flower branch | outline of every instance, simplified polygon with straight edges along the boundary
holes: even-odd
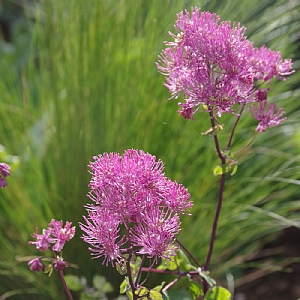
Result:
[[[218,196],[207,255],[203,267],[187,248],[176,238],[181,229],[180,215],[190,215],[193,204],[190,200],[190,195],[185,187],[165,176],[163,162],[152,155],[141,150],[129,149],[122,154],[116,153],[106,153],[95,156],[89,166],[91,177],[88,196],[91,202],[85,206],[87,212],[79,226],[83,232],[82,239],[88,244],[93,258],[103,258],[102,265],[115,267],[122,276],[126,275],[122,290],[135,300],[140,299],[162,299],[162,293],[167,291],[183,277],[187,277],[190,284],[197,286],[193,292],[193,299],[198,299],[215,288],[215,281],[209,277],[209,269],[213,253],[222,206],[226,175],[233,167],[232,175],[236,172],[237,163],[229,153],[242,113],[249,110],[249,115],[258,121],[254,138],[241,149],[236,154],[252,143],[258,132],[264,132],[270,127],[278,126],[285,120],[283,108],[276,108],[275,104],[268,104],[267,99],[269,89],[262,89],[263,84],[269,84],[275,77],[281,81],[293,73],[291,59],[283,60],[280,52],[270,50],[264,46],[257,48],[245,36],[246,28],[229,21],[220,21],[220,17],[213,13],[201,11],[195,6],[191,12],[183,11],[176,16],[175,33],[169,33],[173,41],[165,43],[166,47],[158,57],[157,68],[166,78],[165,86],[169,89],[172,99],[177,99],[182,95],[183,101],[179,103],[179,115],[192,120],[202,106],[209,114],[211,126],[204,134],[209,134],[213,137],[215,149],[221,163],[214,174],[220,176]],[[41,234],[36,233],[32,235],[36,241],[28,242],[43,252],[51,248],[55,257],[50,259],[51,273],[53,269],[58,271],[69,298],[73,299],[62,272],[67,265],[60,254],[66,242],[74,237],[75,229],[70,222],[63,223],[53,219]],[[223,114],[231,114],[235,120],[224,152],[220,146],[219,139],[223,126],[220,122]],[[175,279],[163,287],[164,283],[153,289],[148,289],[142,286],[147,280],[150,273],[178,275]],[[37,257],[27,263],[32,271],[42,271],[44,257]],[[9,167],[5,164],[0,164],[0,187],[6,187],[5,177],[10,176]],[[139,284],[142,272],[147,272],[147,277]],[[150,268],[144,267],[146,259],[150,259]],[[162,260],[161,269],[153,269]],[[187,257],[191,258],[195,266],[191,265]],[[202,284],[203,290],[198,286]]]

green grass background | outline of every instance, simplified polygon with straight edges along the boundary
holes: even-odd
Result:
[[[26,263],[15,260],[20,256],[39,254],[28,242],[36,227],[44,228],[52,218],[71,221],[75,224],[82,219],[87,198],[89,175],[87,166],[93,155],[113,151],[121,152],[129,148],[142,149],[164,160],[166,175],[188,187],[194,202],[192,216],[184,218],[180,238],[201,262],[205,261],[217,199],[218,178],[213,176],[212,169],[218,162],[211,137],[200,135],[210,127],[206,114],[196,114],[194,122],[178,117],[176,100],[168,101],[169,93],[162,84],[164,80],[155,67],[158,55],[164,47],[163,41],[170,40],[168,30],[172,32],[177,13],[194,5],[221,15],[221,19],[239,22],[248,28],[247,34],[257,47],[264,44],[283,53],[283,57],[294,59],[294,69],[299,69],[300,4],[296,1],[261,1],[255,0],[235,1],[99,0],[47,0],[19,2],[24,6],[27,18],[13,28],[13,49],[7,49],[4,41],[0,42],[0,143],[6,147],[0,154],[1,161],[12,164],[12,175],[8,180],[8,187],[0,191],[0,295],[0,299],[64,299],[64,292],[56,273],[50,279],[44,274],[30,272]],[[212,276],[226,283],[226,274],[233,274],[237,286],[246,266],[245,261],[265,243],[274,241],[284,227],[299,226],[299,159],[300,141],[298,119],[300,111],[299,96],[300,72],[296,72],[288,81],[271,84],[270,100],[285,108],[288,118],[283,125],[261,134],[239,158],[241,164],[236,175],[227,179],[225,197],[211,269]],[[118,284],[122,279],[114,269],[106,269],[99,260],[91,260],[87,245],[80,240],[81,232],[77,225],[77,237],[67,244],[64,251],[65,259],[79,265],[79,270],[67,268],[66,273],[84,275],[90,280],[94,274],[105,274],[118,290]],[[245,115],[236,133],[232,150],[238,150],[252,138],[257,123]],[[220,138],[223,149],[228,138],[232,119],[224,117],[225,128]],[[282,263],[280,255],[275,258],[278,266]],[[12,163],[13,157],[17,156],[20,163]]]

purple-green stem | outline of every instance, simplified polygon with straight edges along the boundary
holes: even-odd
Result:
[[[142,258],[142,260],[137,274],[135,282],[135,286],[139,286],[138,285],[139,278],[142,270],[142,268],[144,264],[145,259],[145,255],[143,255]]]
[[[63,270],[60,270],[59,273],[61,280],[67,294],[69,300],[73,300],[73,299],[72,295],[67,285],[64,277]],[[57,255],[56,254],[52,249],[52,252],[55,259]],[[60,254],[61,256],[61,253]]]
[[[213,252],[214,245],[218,223],[219,218],[222,206],[223,199],[224,183],[225,185],[226,174],[222,174],[221,176],[218,201],[214,220],[212,230],[209,248],[206,260],[204,266],[204,270],[208,270],[210,262]],[[203,284],[203,291],[205,295],[208,289],[208,285],[206,281],[204,281]]]
[[[221,175],[219,188],[218,201],[214,220],[211,235],[208,253],[206,259],[204,266],[204,270],[208,270],[211,259],[213,252],[214,244],[216,237],[217,228],[223,201],[223,195],[226,177],[225,173]],[[227,151],[230,149],[234,134],[236,128],[244,109],[243,105],[232,128],[230,136],[227,145],[225,149]],[[214,135],[214,141],[216,150],[223,166],[226,164],[226,159],[222,152],[220,148],[218,139],[217,135]],[[213,129],[215,126],[215,119],[212,112],[210,112],[210,118]],[[203,285],[203,291],[205,295],[208,289],[208,284],[204,280]]]
[[[238,115],[236,120],[231,131],[230,137],[227,145],[225,149],[227,152],[230,149],[234,134],[236,128],[239,121],[244,110],[244,107],[246,106],[242,106],[242,107],[239,114]]]
[[[63,272],[61,269],[59,272],[60,277],[66,292],[69,300],[73,300],[72,294],[71,293],[66,283]]]
[[[143,272],[147,272],[149,274],[150,272],[153,273],[167,274],[178,275],[178,277],[176,278],[164,287],[162,290],[164,292],[166,291],[171,287],[177,282],[181,279],[181,277],[187,276],[194,277],[199,276],[199,272],[197,271],[192,271],[182,272],[179,270],[175,271],[167,270],[163,270],[148,268],[144,267],[140,270]]]
[[[222,208],[223,198],[223,194],[226,176],[226,174],[222,174],[221,176],[219,189],[218,200],[215,216],[213,224],[212,229],[209,247],[208,253],[206,259],[204,266],[204,270],[208,270],[211,259],[213,252],[216,235],[220,213]],[[219,157],[222,165],[225,165],[226,161],[226,160],[220,148],[218,139],[217,135],[214,135],[214,141],[216,150]],[[215,126],[215,119],[211,111],[210,116],[211,124],[214,129]],[[203,291],[205,295],[208,289],[208,284],[205,280],[203,283]],[[228,144],[230,146],[231,141],[233,137],[233,133],[238,121],[239,121],[239,116],[234,126]]]
[[[188,255],[189,256],[190,256],[193,261],[194,261],[197,266],[197,267],[201,267],[201,266],[197,260],[187,248],[176,238],[176,241],[179,245]]]
[[[149,272],[154,273],[167,274],[178,275],[182,277],[183,276],[192,275],[190,276],[195,276],[199,275],[199,272],[197,271],[190,271],[182,272],[179,270],[175,271],[169,270],[153,269],[151,268],[143,267],[142,270],[142,272]]]
[[[126,264],[127,274],[130,286],[132,291],[133,299],[133,300],[137,300],[138,298],[138,297],[135,293],[137,285],[133,282],[132,274],[131,269],[131,261],[133,252],[131,243],[130,238],[130,233],[129,235],[130,229],[130,227],[127,220],[125,224],[126,229],[126,233],[129,244],[130,245],[128,249],[129,254],[127,258]]]
[[[206,260],[204,266],[204,270],[208,270],[208,269],[213,251],[215,238],[216,238],[216,234],[218,222],[222,206],[223,199],[224,183],[225,185],[226,174],[222,174],[221,176],[220,183],[219,191],[218,202],[217,206],[214,220],[212,230],[210,242],[209,249]]]
[[[215,216],[213,223],[210,241],[209,248],[205,263],[203,269],[208,270],[213,252],[215,239],[216,239],[216,234],[223,201],[223,195],[226,177],[226,174],[222,174],[220,180],[218,199],[218,201]],[[186,272],[181,273],[180,271],[173,271],[159,270],[148,268],[143,268],[143,267],[139,270],[146,272],[151,272],[169,274],[177,274],[178,278],[173,281],[166,287],[163,289],[165,290],[175,284],[182,276],[193,275],[197,276],[199,274],[198,271],[194,271]],[[229,150],[232,142],[234,133],[237,125],[240,120],[241,115],[244,109],[242,106],[240,113],[237,118],[235,122],[231,131],[230,137],[225,150]],[[215,134],[214,137],[215,148],[223,166],[226,164],[226,159],[222,152],[220,148],[218,138]],[[199,263],[196,259],[178,239],[176,239],[177,242],[182,249],[188,254],[198,267],[200,267]],[[210,117],[212,128],[216,127],[215,126],[215,119],[212,113],[210,113]],[[203,281],[203,291],[205,295],[208,288],[208,283],[205,281]]]
[[[133,281],[131,270],[130,261],[131,263],[132,253],[132,248],[130,248],[129,251],[129,255],[126,262],[127,274],[128,275],[129,283],[131,287],[133,298],[133,300],[137,300],[138,298],[139,297],[135,294],[136,288],[136,287]]]

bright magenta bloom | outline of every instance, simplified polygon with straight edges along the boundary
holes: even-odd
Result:
[[[167,258],[176,254],[176,250],[178,250],[178,245],[174,244],[175,236],[180,230],[180,225],[179,216],[176,214],[173,216],[166,213],[153,207],[145,216],[142,222],[136,223],[132,232],[132,239],[134,245],[140,247],[139,254],[146,254],[150,257],[163,257]]]
[[[238,114],[248,103],[259,103],[266,100],[268,88],[259,89],[262,83],[270,83],[274,77],[280,80],[285,80],[287,76],[293,73],[291,60],[282,60],[281,53],[277,51],[273,51],[265,47],[255,48],[245,35],[246,28],[227,21],[220,22],[220,17],[210,12],[200,12],[196,6],[190,13],[186,11],[178,14],[175,26],[176,34],[169,33],[174,40],[173,42],[165,42],[167,48],[160,53],[157,65],[158,70],[166,77],[165,85],[169,90],[172,98],[176,99],[182,94],[185,102],[179,102],[180,109],[179,113],[185,118],[192,119],[194,114],[204,105],[212,115],[221,117],[223,113],[229,113]],[[262,123],[261,112],[259,117],[260,125],[258,131],[265,131],[266,127],[279,125],[283,119],[281,109],[279,115],[274,112],[274,106],[269,106],[268,121]]]
[[[31,241],[28,243],[36,245],[36,248],[43,252],[49,249],[52,243],[53,244],[52,251],[60,252],[63,248],[66,242],[74,237],[75,233],[75,226],[71,227],[72,223],[67,221],[65,227],[63,227],[63,222],[52,219],[48,225],[48,229],[43,229],[42,234],[38,234],[38,228],[36,228],[36,233],[32,234],[36,241]]]
[[[177,15],[177,21],[175,25],[176,35],[169,33],[174,38],[174,42],[165,42],[169,47],[162,51],[157,66],[160,72],[166,76],[166,86],[172,94],[172,98],[176,99],[183,93],[185,103],[179,103],[180,108],[180,114],[186,118],[192,118],[192,115],[204,104],[208,106],[209,110],[220,116],[224,113],[232,112],[234,104],[247,104],[250,100],[250,94],[253,84],[253,75],[251,71],[252,67],[246,55],[247,51],[251,44],[244,35],[245,28],[235,24],[231,25],[229,21],[220,22],[220,17],[209,12],[200,12],[198,8],[193,8],[191,14],[187,11],[181,13]]]
[[[51,231],[49,230],[43,229],[43,230],[42,234],[38,234],[38,228],[36,228],[36,233],[31,235],[37,240],[35,242],[31,241],[30,240],[29,244],[35,244],[37,249],[43,252],[49,249],[49,248],[51,244],[51,237],[50,239]]]
[[[83,237],[83,240],[91,245],[89,249],[94,257],[95,258],[99,258],[104,255],[103,265],[105,262],[107,266],[109,261],[119,260],[122,255],[122,251],[121,247],[125,244],[127,238],[123,237],[121,239],[119,233],[120,229],[119,226],[121,223],[118,217],[114,216],[113,212],[106,211],[94,206],[95,207],[91,206],[87,208],[89,216],[88,218],[84,217],[86,224],[80,224],[81,229],[86,233]]]
[[[63,227],[63,222],[52,219],[47,228],[51,228],[51,233],[53,237],[51,240],[51,243],[55,243],[55,244],[52,248],[54,251],[59,252],[62,250],[66,242],[67,241],[73,238],[75,234],[75,226],[71,227],[72,226],[72,222],[67,221],[65,227]]]
[[[264,46],[260,48],[250,47],[248,50],[248,55],[253,68],[254,79],[269,82],[275,77],[280,80],[286,80],[286,76],[290,75],[295,72],[292,68],[292,63],[291,59],[287,59],[283,61],[280,51],[273,51],[269,49]]]
[[[274,103],[268,106],[266,110],[267,102],[265,101],[262,102],[254,105],[249,109],[253,117],[259,121],[259,125],[257,126],[256,131],[263,132],[265,132],[266,128],[270,127],[277,126],[283,121],[287,118],[283,118],[284,112],[285,113],[282,108],[279,108],[276,113],[275,111],[277,105]]]
[[[161,160],[156,161],[155,156],[136,150],[126,150],[123,155],[116,153],[105,154],[94,157],[94,162],[90,163],[92,177],[90,183],[91,190],[88,195],[94,203],[87,206],[88,217],[84,217],[86,224],[79,224],[84,232],[83,240],[91,245],[90,249],[96,258],[104,256],[104,263],[117,261],[122,258],[122,254],[127,252],[129,247],[134,247],[134,252],[147,255],[155,258],[169,256],[167,252],[175,247],[173,244],[175,236],[179,231],[180,224],[178,214],[183,213],[193,205],[189,200],[190,195],[183,186],[166,178],[163,172],[164,165]],[[125,227],[127,234],[120,237],[120,229],[121,225]]]

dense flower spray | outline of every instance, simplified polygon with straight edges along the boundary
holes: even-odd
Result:
[[[273,51],[264,46],[257,48],[245,36],[246,28],[229,21],[220,21],[220,17],[214,13],[202,12],[195,6],[190,12],[184,10],[178,14],[175,26],[175,33],[168,32],[174,41],[165,42],[166,47],[158,57],[157,67],[160,73],[164,75],[166,79],[165,85],[171,94],[170,99],[178,99],[181,95],[184,101],[179,103],[179,114],[187,119],[192,119],[197,111],[202,111],[208,113],[211,127],[201,134],[209,134],[213,137],[216,153],[220,160],[220,164],[213,169],[214,175],[220,176],[218,199],[207,255],[203,267],[204,272],[209,269],[217,233],[218,222],[222,208],[226,174],[234,175],[238,166],[235,156],[253,142],[256,135],[245,146],[235,153],[230,150],[236,128],[244,111],[249,110],[252,117],[258,120],[257,132],[265,132],[268,127],[277,126],[285,119],[283,108],[276,109],[276,103],[267,104],[269,85],[274,78],[285,80],[287,76],[293,73],[291,59],[283,60],[280,52]],[[224,128],[219,119],[224,114],[231,114],[235,117],[226,146],[222,147],[219,141],[218,134]],[[210,283],[205,279],[202,286],[204,295],[208,292]]]
[[[89,164],[92,176],[90,183],[91,190],[88,195],[94,203],[86,206],[88,217],[84,217],[85,223],[81,223],[80,227],[84,231],[83,240],[91,245],[90,249],[95,258],[104,257],[103,263],[111,262],[112,265],[122,259],[123,255],[131,251],[135,254],[142,254],[157,261],[160,257],[168,258],[174,255],[178,245],[174,243],[175,236],[180,230],[179,215],[188,210],[193,204],[189,201],[190,195],[183,186],[166,178],[163,172],[164,165],[161,160],[156,161],[155,156],[136,150],[125,150],[123,155],[116,153],[107,153],[94,157],[94,161]],[[120,230],[122,225],[126,232],[121,235]]]
[[[245,35],[246,28],[227,21],[220,22],[220,17],[213,13],[207,12],[201,12],[197,7],[192,9],[191,14],[187,11],[178,14],[175,26],[176,34],[170,33],[174,41],[165,43],[167,47],[159,56],[157,66],[160,72],[167,77],[165,85],[169,90],[172,98],[176,99],[183,93],[184,102],[179,103],[180,108],[179,113],[185,118],[192,119],[194,113],[203,107],[214,116],[220,116],[224,113],[232,113],[238,115],[248,103],[259,103],[260,111],[267,109],[265,113],[260,113],[257,118],[256,107],[252,114],[260,122],[256,130],[264,132],[267,127],[279,125],[284,119],[282,110],[276,113],[274,105],[267,107],[267,89],[259,89],[263,82],[270,83],[275,76],[280,80],[285,80],[286,76],[293,73],[291,60],[282,60],[280,52],[273,51],[265,47],[255,48]]]
[[[72,222],[66,222],[65,226],[63,226],[63,222],[52,219],[50,223],[48,224],[48,228],[42,230],[42,234],[38,234],[38,228],[36,228],[36,233],[32,234],[32,237],[35,238],[35,241],[30,241],[28,244],[35,245],[37,249],[43,252],[51,248],[54,254],[61,252],[66,242],[72,239],[75,235],[75,226],[72,226]],[[42,257],[37,257],[39,258],[35,258],[28,263],[32,271],[43,271]],[[52,265],[54,269],[58,271],[63,269],[67,265],[59,255],[55,255],[56,257],[52,261]],[[52,243],[54,245],[51,247]]]

